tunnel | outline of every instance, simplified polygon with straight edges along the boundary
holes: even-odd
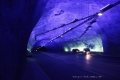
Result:
[[[107,79],[112,80],[114,79],[119,80],[120,78],[119,76],[120,72],[119,67],[120,69],[120,14],[120,0],[102,0],[104,1],[98,0],[0,0],[0,58],[0,80],[65,80],[88,79],[93,80],[93,78],[103,80]],[[84,54],[85,47],[89,49],[90,53],[89,55]]]

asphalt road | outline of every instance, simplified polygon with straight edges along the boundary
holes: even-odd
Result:
[[[120,80],[120,58],[111,57],[107,57],[96,55],[90,55],[78,54],[62,53],[35,53],[37,54],[33,54],[33,58],[35,59],[38,64],[50,79],[51,80]]]

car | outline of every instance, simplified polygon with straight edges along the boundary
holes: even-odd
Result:
[[[81,51],[78,49],[72,49],[72,52],[77,53]]]
[[[86,55],[89,55],[90,53],[90,49],[88,48],[84,48],[83,51]]]

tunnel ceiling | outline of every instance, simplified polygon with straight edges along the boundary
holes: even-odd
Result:
[[[32,32],[30,38],[29,37],[28,48],[26,48],[30,51],[36,44],[37,42],[37,46],[51,46],[55,48],[56,47],[60,48],[61,47],[66,51],[70,51],[75,48],[77,48],[81,50],[86,47],[88,47],[92,50],[94,51],[98,51],[102,52],[103,51],[107,51],[112,52],[109,50],[113,50],[118,51],[118,48],[120,48],[120,9],[120,5],[116,6],[113,8],[107,11],[101,16],[97,19],[97,22],[93,24],[91,28],[81,37],[80,37],[86,29],[88,27],[90,20],[89,22],[85,22],[85,24],[81,25],[65,34],[64,33],[77,25],[84,21],[84,20],[74,23],[67,25],[69,23],[75,20],[76,19],[80,19],[94,14],[99,11],[100,11],[101,8],[110,3],[112,4],[113,3],[117,1],[117,0],[75,0],[49,0],[44,10],[44,12],[42,16],[39,20]],[[59,27],[62,27],[58,29],[55,29]],[[54,43],[54,47],[53,45]]]

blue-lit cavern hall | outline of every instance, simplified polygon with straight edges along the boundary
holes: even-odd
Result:
[[[0,80],[84,80],[88,79],[91,80],[95,79],[106,80],[120,80],[120,75],[119,77],[120,71],[120,0],[0,0]]]

